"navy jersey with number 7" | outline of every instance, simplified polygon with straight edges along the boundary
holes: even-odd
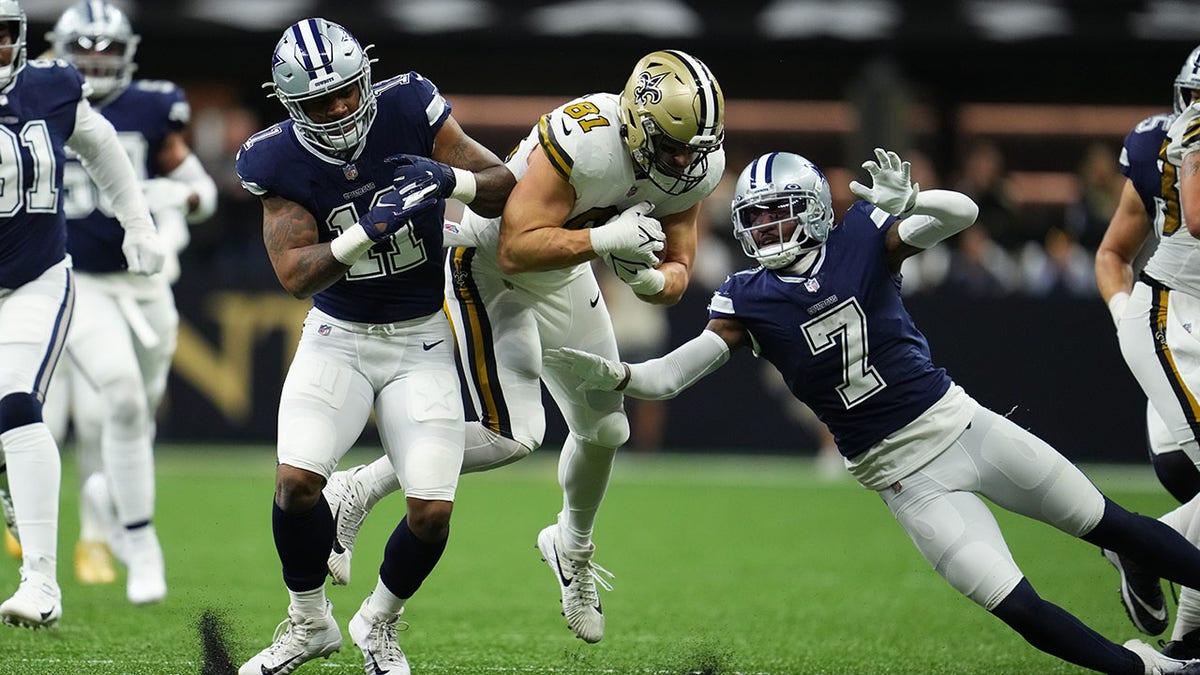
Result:
[[[783,376],[792,394],[809,406],[834,435],[840,452],[849,459],[861,454],[887,436],[915,420],[949,390],[952,382],[945,370],[933,364],[927,342],[902,303],[899,276],[890,271],[885,257],[884,234],[896,219],[863,200],[852,205],[811,266],[803,270],[773,270],[761,267],[732,274],[715,293],[709,305],[710,319],[733,318],[741,322],[754,339],[755,351],[769,360]]]

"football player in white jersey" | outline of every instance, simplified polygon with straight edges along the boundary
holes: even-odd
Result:
[[[170,81],[132,79],[139,40],[124,12],[106,0],[85,0],[65,9],[48,36],[56,55],[77,67],[92,88],[89,101],[116,129],[145,188],[147,200],[167,250],[167,270],[151,277],[136,276],[118,267],[113,232],[118,226],[98,200],[95,186],[76,160],[67,164],[64,174],[64,202],[68,223],[68,250],[74,259],[78,302],[67,344],[65,359],[48,398],[46,414],[61,444],[68,414],[73,418],[80,469],[81,535],[75,551],[75,574],[83,583],[106,583],[115,580],[108,544],[111,536],[128,568],[126,595],[135,605],[161,601],[167,593],[163,557],[154,524],[154,415],[163,396],[176,342],[178,317],[170,285],[178,276],[178,255],[189,225],[206,220],[216,208],[216,186],[183,138],[191,113],[183,92]]]
[[[588,261],[600,257],[647,303],[677,303],[687,286],[695,254],[701,201],[713,191],[724,172],[724,101],[719,83],[702,61],[679,50],[655,51],[639,60],[621,93],[599,93],[577,98],[542,116],[506,163],[519,180],[500,218],[486,218],[470,211],[464,215],[448,259],[447,298],[469,390],[480,421],[468,425],[463,472],[483,471],[516,461],[540,447],[546,427],[539,380],[545,383],[570,428],[558,462],[564,501],[556,522],[540,531],[536,541],[560,588],[563,613],[572,632],[590,644],[601,640],[606,625],[595,584],[607,587],[606,572],[593,562],[593,526],[607,487],[615,453],[630,434],[620,393],[579,391],[577,376],[542,363],[542,350],[567,345],[617,358],[617,347],[608,313]],[[347,583],[353,542],[367,509],[398,486],[383,460],[332,476],[326,490],[329,503],[338,511],[339,539],[329,563],[335,583]]]
[[[1152,464],[1161,482],[1176,499],[1187,504],[1200,490],[1200,475],[1194,462],[1195,452],[1187,453],[1178,436],[1186,437],[1194,448],[1199,427],[1181,424],[1180,395],[1187,390],[1187,370],[1164,369],[1159,357],[1185,346],[1192,340],[1182,318],[1189,302],[1188,297],[1200,284],[1161,281],[1182,273],[1195,277],[1180,266],[1198,250],[1196,239],[1189,234],[1181,215],[1178,167],[1165,158],[1170,144],[1169,130],[1182,111],[1200,96],[1200,46],[1190,52],[1174,82],[1174,112],[1154,115],[1139,122],[1125,138],[1120,159],[1121,172],[1127,177],[1119,202],[1094,259],[1098,287],[1114,318],[1122,353],[1147,394],[1146,420]],[[1159,578],[1107,550],[1104,554],[1121,572],[1120,599],[1136,628],[1149,635],[1161,634],[1169,625],[1168,609]],[[1156,301],[1166,312],[1167,351],[1161,351],[1149,321]],[[1174,420],[1175,432],[1167,427],[1166,418]],[[1184,518],[1184,512],[1176,512],[1167,519]],[[1166,647],[1167,653],[1176,653],[1172,646]]]
[[[23,550],[22,581],[15,594],[0,605],[0,620],[35,628],[54,624],[62,615],[61,593],[56,580],[58,503],[62,469],[57,446],[41,414],[47,388],[60,356],[70,323],[75,298],[64,211],[64,180],[65,146],[78,154],[120,223],[121,256],[130,272],[153,275],[162,267],[163,251],[133,168],[111,124],[91,107],[87,99],[89,87],[76,68],[61,60],[26,60],[26,18],[17,0],[0,0],[0,134],[8,139],[0,144],[0,187],[0,303],[0,436]]]
[[[770,153],[753,161],[738,178],[732,207],[735,236],[759,266],[730,275],[710,300],[706,330],[663,357],[633,364],[573,349],[549,350],[545,360],[579,376],[587,387],[649,399],[670,399],[729,361],[731,351],[748,347],[779,370],[791,392],[830,426],[847,467],[862,486],[877,493],[933,569],[958,591],[997,617],[1033,646],[1070,663],[1108,674],[1200,673],[1200,662],[1167,658],[1139,639],[1120,645],[1104,638],[1067,611],[1042,598],[1017,566],[992,513],[981,498],[1099,546],[1116,549],[1182,584],[1200,582],[1200,552],[1178,533],[1151,518],[1133,514],[1109,500],[1067,459],[1024,428],[980,405],[932,361],[928,344],[902,303],[900,269],[902,261],[971,226],[979,209],[966,194],[945,190],[922,191],[909,181],[910,166],[895,153],[876,149],[877,160],[863,164],[872,178],[871,188],[852,181],[850,189],[859,198],[836,223],[827,180],[811,162],[792,153]]]
[[[1181,73],[1176,91],[1181,103],[1188,103],[1169,128],[1164,158],[1178,175],[1181,221],[1174,236],[1163,236],[1126,300],[1114,313],[1118,316],[1118,335],[1125,360],[1173,437],[1194,464],[1200,465],[1200,345],[1194,335],[1194,326],[1200,324],[1200,103],[1191,92],[1193,86],[1200,87],[1200,55],[1195,50]],[[1200,591],[1193,586],[1181,589],[1171,641],[1164,647],[1164,653],[1187,658],[1200,657]],[[1200,495],[1159,518],[1200,546]],[[1123,594],[1129,585],[1122,583]]]

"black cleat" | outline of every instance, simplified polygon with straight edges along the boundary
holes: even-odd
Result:
[[[1187,633],[1179,640],[1174,640],[1161,644],[1161,651],[1164,655],[1172,658],[1184,660],[1195,659],[1200,659],[1200,628]]]
[[[1121,579],[1119,596],[1130,620],[1139,631],[1148,635],[1159,635],[1169,626],[1169,616],[1160,580],[1156,575],[1145,571],[1135,562],[1112,551],[1102,549],[1103,556],[1120,572]]]

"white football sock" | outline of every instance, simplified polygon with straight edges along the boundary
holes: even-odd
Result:
[[[102,471],[97,471],[87,476],[82,485],[80,492],[80,541],[97,542],[107,542],[114,526],[115,518],[111,496],[105,475]]]
[[[102,448],[104,464],[113,485],[120,487],[111,494],[119,522],[123,526],[151,520],[153,516],[155,496],[153,450],[149,437],[144,433],[130,434],[121,429],[106,428],[103,435]]]
[[[56,563],[59,498],[61,482],[61,459],[52,435],[45,423],[37,422],[12,429],[0,435],[6,458],[10,492],[16,513],[17,526],[20,533],[24,561],[48,568],[47,573],[54,579]]]
[[[326,598],[324,585],[314,589],[300,592],[289,590],[291,606],[290,611],[303,617],[317,617],[324,616],[326,611]]]
[[[360,482],[366,489],[366,507],[371,508],[384,497],[400,490],[399,480],[391,463],[386,455],[379,458],[354,475],[353,479]]]
[[[567,551],[585,551],[592,548],[591,537],[597,512],[604,497],[610,477],[616,450],[583,441],[570,433],[564,443],[559,462],[559,481],[563,491],[563,508],[558,517],[560,538]]]
[[[371,614],[388,617],[392,617],[398,615],[404,606],[406,599],[399,598],[388,589],[381,578],[377,578],[377,584],[374,590],[368,598],[367,609]]]

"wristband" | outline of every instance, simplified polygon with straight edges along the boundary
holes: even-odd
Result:
[[[623,391],[628,385],[631,379],[632,375],[630,367],[627,363],[622,362],[621,364],[624,369],[625,373],[624,377],[614,390],[616,391]]]
[[[334,258],[340,263],[350,266],[357,262],[374,244],[363,227],[356,224],[341,234],[330,242],[330,251]]]
[[[475,199],[477,187],[475,175],[473,172],[464,170],[456,167],[450,167],[456,179],[456,184],[450,195],[450,197],[469,205]]]
[[[1112,315],[1115,324],[1119,327],[1119,325],[1130,296],[1128,292],[1121,291],[1112,295],[1107,304],[1109,310]]]

